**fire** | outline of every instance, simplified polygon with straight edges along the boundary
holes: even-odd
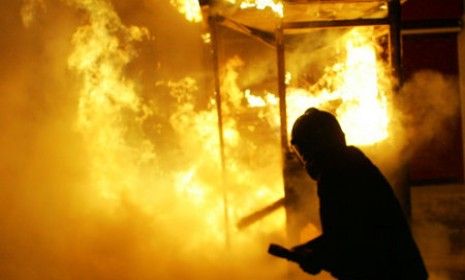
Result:
[[[391,81],[388,68],[379,58],[378,47],[374,41],[375,31],[371,26],[362,28],[354,28],[339,40],[333,43],[339,45],[338,61],[326,67],[323,75],[318,82],[307,87],[300,87],[292,86],[293,74],[286,72],[285,80],[287,87],[287,100],[288,125],[289,131],[296,118],[302,114],[308,107],[316,107],[331,111],[335,114],[344,130],[348,144],[365,145],[372,145],[386,140],[389,135],[389,95],[391,91]],[[245,67],[244,61],[235,55],[225,63],[221,75],[221,91],[223,99],[223,110],[226,126],[236,134],[234,138],[225,137],[227,154],[228,169],[236,178],[235,182],[238,186],[255,182],[258,174],[250,174],[240,169],[248,164],[241,162],[241,155],[236,154],[236,150],[244,150],[243,143],[248,142],[235,119],[241,118],[241,113],[252,115],[256,118],[254,125],[246,126],[253,133],[262,125],[271,127],[270,134],[277,133],[280,124],[279,115],[279,100],[276,93],[266,91],[260,94],[254,94],[250,88],[242,90],[239,81],[241,68]],[[256,201],[265,201],[270,203],[282,196],[282,183],[278,175],[272,180],[278,180],[280,184],[264,185],[257,181],[253,190],[245,197],[243,193],[233,189],[229,189],[230,195],[241,200],[237,201],[232,200],[231,211],[234,217],[242,217],[258,208]],[[264,221],[269,228],[275,228],[283,225],[284,217],[273,214]],[[265,150],[265,145],[274,146],[275,153],[279,155],[278,140],[271,141],[266,144],[256,139],[260,137],[255,134],[253,141],[261,147],[261,151]],[[275,169],[268,174],[279,174],[280,166],[269,163],[270,168]],[[315,229],[312,224],[312,231],[305,234],[315,235]],[[255,160],[260,161],[260,155],[256,155]]]
[[[316,107],[331,111],[336,115],[346,135],[347,143],[361,146],[375,144],[387,139],[389,135],[389,95],[391,91],[391,82],[386,65],[378,59],[377,46],[373,41],[374,35],[374,29],[370,27],[354,28],[343,37],[340,43],[342,49],[340,61],[326,68],[323,75],[318,82],[307,87],[290,86],[292,75],[286,72],[287,96],[287,118],[289,133],[295,120],[309,107]],[[245,97],[251,107],[264,106],[272,107],[277,105],[275,100],[268,97],[255,96],[249,91],[245,91]],[[279,120],[277,114],[273,117],[268,117],[274,125],[279,125]]]
[[[69,66],[81,75],[83,84],[80,98],[77,126],[88,143],[90,157],[91,178],[105,204],[116,208],[123,194],[132,198],[137,205],[158,219],[156,208],[172,200],[179,207],[173,207],[162,216],[181,221],[186,215],[186,211],[195,212],[197,218],[186,221],[196,228],[200,227],[206,230],[191,234],[190,246],[202,247],[207,240],[214,246],[223,247],[226,231],[234,230],[234,224],[225,224],[223,195],[221,181],[217,115],[212,98],[204,110],[195,109],[195,96],[198,90],[196,81],[189,77],[176,81],[159,81],[170,89],[170,94],[176,102],[176,110],[169,116],[169,122],[174,132],[179,138],[179,146],[188,153],[187,160],[174,166],[162,166],[151,139],[143,133],[142,126],[145,120],[154,114],[154,107],[144,102],[135,88],[134,83],[124,75],[124,69],[136,54],[134,44],[148,35],[144,28],[124,26],[109,3],[103,2],[76,2],[89,14],[89,24],[79,28],[72,38],[75,48],[69,59]],[[248,151],[237,152],[240,147],[241,132],[235,119],[226,115],[224,122],[224,135],[229,177],[234,179],[223,184],[234,186],[228,189],[230,203],[227,210],[235,220],[255,209],[257,201],[271,201],[283,195],[278,179],[272,187],[262,184],[254,170],[247,170],[250,163],[242,158]],[[233,112],[241,108],[240,90],[234,88],[236,76],[225,77],[224,84],[229,90],[224,108],[226,112]],[[282,214],[274,216],[279,219],[268,219],[269,226],[259,230],[283,229],[284,218]],[[236,244],[250,240],[251,235],[235,237]],[[173,192],[161,192],[160,186],[168,186]],[[230,67],[239,67],[241,63],[237,58]],[[159,170],[166,168],[172,169],[162,175]],[[152,198],[144,194],[156,192],[156,197]],[[249,191],[250,185],[254,186],[253,191]],[[159,177],[167,178],[160,181]]]
[[[148,35],[148,31],[139,27],[127,27],[122,23],[110,4],[106,1],[78,2],[74,3],[88,13],[89,23],[79,28],[73,36],[74,51],[69,58],[69,67],[81,75],[82,81],[77,120],[77,128],[86,140],[89,153],[90,180],[96,191],[95,201],[96,205],[106,211],[119,207],[122,199],[126,197],[141,209],[151,215],[153,220],[163,224],[165,219],[183,221],[187,217],[185,213],[188,209],[197,213],[184,222],[184,226],[202,227],[209,230],[191,234],[190,246],[202,247],[206,237],[213,247],[224,247],[224,227],[221,194],[215,182],[219,181],[219,154],[217,122],[213,104],[209,104],[210,110],[198,111],[194,110],[193,97],[197,89],[195,80],[188,77],[176,82],[170,81],[164,82],[170,90],[170,94],[178,103],[176,111],[171,114],[169,121],[175,132],[181,135],[179,145],[195,152],[186,163],[170,166],[161,164],[159,156],[151,138],[145,134],[142,127],[148,118],[154,114],[154,105],[146,103],[135,88],[135,83],[124,75],[124,69],[136,55],[135,43],[144,39]],[[174,207],[160,215],[157,210],[174,201],[181,206]]]
[[[280,17],[283,17],[284,13],[283,3],[281,1],[267,0],[245,0],[240,2],[240,7],[241,9],[245,9],[254,8],[260,10],[264,10],[268,8],[273,12]]]
[[[309,88],[289,87],[288,92],[288,128],[291,128],[294,121],[305,109],[311,106],[320,107],[335,107],[331,103],[341,103],[334,111],[340,122],[346,134],[347,143],[358,145],[369,145],[383,141],[388,137],[389,121],[389,109],[387,97],[391,86],[388,80],[385,67],[377,58],[377,46],[373,43],[374,29],[369,27],[367,28],[355,28],[346,35],[342,41],[345,52],[344,60],[329,67],[322,78],[327,84],[331,84],[331,88],[315,85]],[[243,93],[234,83],[235,76],[225,76],[223,92],[229,92],[231,100],[237,106],[245,96],[251,107],[262,107],[267,105],[266,101],[252,95],[249,89]],[[228,0],[227,2],[234,5],[238,3],[241,9],[255,8],[261,10],[268,8],[278,15],[283,16],[283,5],[281,1],[267,0]],[[179,11],[185,15],[188,21],[198,22],[202,19],[198,1],[186,0],[171,0],[172,4],[177,7]],[[291,73],[287,72],[286,77],[286,84],[290,83]],[[203,39],[208,43],[208,39]]]
[[[273,132],[275,126],[270,126],[266,118],[271,116],[277,111],[271,110],[266,114],[257,113],[254,109],[259,109],[266,104],[278,104],[278,100],[274,94],[268,92],[265,97],[256,96],[248,89],[242,91],[238,83],[239,72],[245,63],[237,56],[233,56],[223,67],[221,73],[221,91],[223,99],[223,107],[225,131],[225,142],[227,173],[231,181],[229,182],[233,187],[229,188],[231,215],[235,221],[254,211],[263,204],[270,203],[282,197],[283,193],[280,162],[279,139]],[[261,227],[254,227],[255,231],[267,232],[278,231],[284,229],[285,220],[284,211],[274,214],[261,221]],[[270,137],[267,141],[259,140],[256,130],[268,130]],[[239,124],[236,118],[241,118],[249,124]],[[253,166],[259,162],[263,162],[262,166]],[[235,137],[230,137],[231,133]]]
[[[180,13],[184,15],[187,21],[196,23],[201,22],[203,18],[202,15],[201,9],[198,0],[170,0],[171,5],[173,5]]]
[[[82,76],[82,88],[79,103],[77,126],[89,142],[90,153],[93,157],[89,163],[92,171],[92,176],[102,194],[109,199],[116,199],[121,192],[141,182],[137,182],[138,165],[143,165],[152,161],[155,157],[149,141],[142,141],[133,146],[128,145],[124,142],[126,121],[137,126],[143,118],[151,113],[150,108],[143,105],[134,88],[134,83],[124,78],[123,69],[136,54],[132,42],[141,41],[148,31],[142,28],[124,26],[110,4],[105,1],[75,1],[76,5],[87,12],[89,17],[89,24],[80,27],[73,36],[74,51],[69,58],[68,65]],[[123,111],[127,111],[131,119],[122,118]],[[117,36],[117,31],[124,34],[123,40]],[[125,170],[124,174],[119,172]]]
[[[284,9],[282,1],[268,0],[224,0],[229,4],[234,5],[238,5],[240,9],[254,9],[261,10],[270,9],[276,16],[283,17],[284,13]],[[202,21],[202,13],[200,5],[198,0],[170,0],[170,2],[180,13],[184,15],[187,21],[197,23]]]
[[[150,33],[147,28],[125,25],[108,0],[68,0],[62,2],[77,10],[72,24],[82,24],[72,33],[71,52],[67,60],[69,68],[78,77],[73,77],[69,94],[76,93],[77,107],[74,125],[82,140],[84,168],[82,182],[83,201],[90,204],[75,209],[85,229],[76,226],[71,229],[83,230],[56,243],[64,244],[78,236],[85,245],[74,247],[82,257],[77,263],[82,269],[97,266],[106,268],[100,275],[103,279],[114,268],[133,259],[135,264],[123,269],[129,275],[143,267],[149,267],[147,274],[134,274],[149,279],[172,279],[177,271],[167,271],[164,266],[186,269],[178,279],[195,271],[193,278],[215,279],[219,277],[195,277],[199,264],[206,263],[205,276],[228,262],[218,258],[225,249],[226,232],[232,232],[232,251],[240,255],[235,262],[248,265],[246,275],[250,276],[251,260],[262,258],[265,253],[262,246],[268,236],[281,237],[285,235],[285,214],[283,209],[261,220],[258,225],[239,232],[235,227],[235,222],[259,208],[284,196],[278,128],[279,115],[277,94],[268,90],[256,95],[251,89],[243,90],[239,84],[239,71],[245,64],[237,57],[225,64],[221,73],[221,81],[225,167],[223,172],[220,154],[218,119],[213,96],[201,96],[204,92],[193,77],[162,80],[147,93],[143,93],[144,84],[129,75],[130,67],[138,55],[138,45],[148,38]],[[352,128],[362,130],[360,138],[366,140],[363,132],[376,138],[369,141],[378,141],[387,135],[372,132],[389,125],[387,113],[389,87],[379,88],[384,77],[378,69],[376,49],[369,40],[371,33],[365,29],[352,31],[344,39],[344,55],[340,62],[328,67],[324,79],[332,78],[331,87],[315,85],[306,88],[293,86],[291,73],[287,73],[289,123],[308,106],[332,107],[343,125],[349,140],[353,142]],[[197,1],[176,1],[171,2],[191,21],[198,21],[199,9]],[[48,1],[27,1],[22,12],[24,25],[34,24],[35,13],[31,9],[45,9],[40,6]],[[282,2],[242,1],[244,8],[269,8],[282,15]],[[118,231],[123,237],[105,243],[102,250],[93,246]],[[231,277],[231,279],[263,279],[270,270],[268,262],[263,271],[255,272],[259,277]],[[157,272],[152,272],[152,263],[162,262]],[[129,224],[137,226],[135,230],[125,231]],[[108,257],[100,266],[101,255]],[[134,218],[139,219],[134,223],[124,223]],[[108,227],[103,235],[99,230]]]
[[[333,103],[340,102],[334,111],[346,135],[346,139],[349,144],[362,145],[370,145],[387,139],[389,132],[389,112],[388,95],[391,89],[391,83],[388,77],[386,65],[378,61],[377,47],[373,41],[374,35],[374,28],[367,28],[353,28],[343,39],[345,58],[342,62],[337,63],[326,69],[323,79],[326,79],[324,85],[331,85],[322,87],[318,84],[306,89],[298,88],[290,88],[288,95],[288,127],[292,127],[292,123],[305,109],[311,106],[331,109]]]
[[[174,131],[180,138],[180,146],[190,151],[189,160],[176,168],[165,183],[173,185],[172,199],[179,201],[207,217],[204,221],[195,221],[207,228],[201,235],[221,244],[225,231],[234,231],[234,222],[265,204],[283,197],[278,136],[267,142],[257,139],[257,130],[265,130],[272,136],[279,124],[278,99],[275,93],[267,92],[256,96],[250,89],[242,90],[238,83],[240,69],[246,64],[238,57],[234,57],[224,65],[221,74],[223,101],[223,131],[225,146],[227,182],[221,180],[217,118],[213,98],[203,110],[196,109],[194,103],[198,88],[195,79],[187,77],[178,81],[161,82],[170,88],[170,94],[177,102],[176,110],[170,115],[169,121]],[[70,59],[70,66],[82,74],[84,83],[80,103],[79,128],[88,136],[94,157],[90,163],[94,171],[94,181],[99,183],[102,196],[109,200],[115,200],[124,192],[132,193],[143,208],[147,207],[136,185],[161,184],[158,180],[146,176],[145,169],[159,166],[156,149],[148,137],[139,131],[135,143],[128,143],[126,132],[129,126],[140,127],[143,121],[154,113],[154,109],[144,102],[135,90],[132,82],[124,77],[123,69],[135,55],[133,44],[148,35],[143,28],[124,26],[110,10],[111,6],[102,4],[98,8],[107,9],[108,18],[93,16],[96,6],[89,10],[91,23],[77,31],[74,37],[76,48]],[[349,143],[364,145],[379,142],[386,138],[389,123],[387,97],[388,89],[380,89],[380,82],[384,77],[380,72],[381,66],[377,59],[376,47],[372,42],[373,30],[369,28],[355,28],[341,40],[341,61],[327,67],[321,79],[325,81],[305,88],[292,86],[292,73],[286,73],[288,116],[289,128],[298,115],[310,106],[333,109],[345,131]],[[261,220],[261,226],[253,228],[255,233],[275,231],[285,228],[284,211]],[[227,211],[231,219],[230,224],[224,226],[222,191],[225,187],[227,195]],[[125,33],[126,41],[121,41],[107,26],[112,26]],[[235,236],[236,246],[255,235],[251,234]],[[254,116],[255,120],[245,126],[237,120]],[[268,162],[264,165],[252,167],[255,162]],[[182,212],[186,210],[182,208],[175,210]],[[219,181],[226,186],[218,185]]]

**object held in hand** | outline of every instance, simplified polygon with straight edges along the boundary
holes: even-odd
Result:
[[[318,274],[321,270],[321,267],[311,261],[307,260],[300,255],[299,253],[295,252],[277,244],[270,244],[268,249],[268,253],[274,256],[286,259],[290,261],[295,262],[299,265],[302,270],[310,274],[314,275]]]
[[[268,248],[268,253],[274,256],[286,259],[290,261],[291,261],[297,262],[297,255],[292,251],[280,245],[271,243]]]

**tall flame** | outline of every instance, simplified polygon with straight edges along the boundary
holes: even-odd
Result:
[[[347,143],[358,145],[369,145],[385,140],[389,134],[389,110],[388,95],[391,90],[391,81],[388,76],[386,65],[378,60],[377,48],[373,40],[374,36],[374,30],[371,26],[365,28],[353,28],[343,39],[345,59],[326,69],[323,77],[324,83],[318,83],[306,89],[300,88],[290,88],[288,95],[288,127],[290,127],[297,117],[307,108],[311,106],[332,109],[334,103],[340,102],[334,112],[339,120],[346,135]]]
[[[212,98],[204,109],[196,108],[197,83],[193,78],[187,77],[178,81],[161,81],[157,84],[167,87],[172,98],[176,101],[175,108],[168,117],[178,148],[177,163],[165,166],[161,163],[152,139],[144,133],[143,126],[145,121],[156,113],[156,105],[148,104],[135,89],[135,82],[125,76],[125,68],[136,55],[135,44],[149,34],[144,28],[124,26],[108,1],[77,1],[73,3],[88,13],[89,23],[79,28],[73,37],[74,50],[69,59],[69,66],[82,76],[82,88],[80,97],[77,127],[83,134],[89,148],[91,180],[100,195],[103,205],[117,207],[123,197],[132,201],[158,221],[172,220],[183,221],[194,228],[202,228],[203,230],[190,233],[190,238],[187,242],[191,248],[203,248],[208,242],[211,252],[224,247],[225,231],[234,229],[234,224],[224,225],[223,201],[221,197],[221,179],[217,112]],[[279,151],[273,152],[276,164],[258,171],[250,168],[250,158],[256,151],[256,145],[246,140],[246,147],[241,146],[245,131],[241,131],[232,113],[242,106],[239,97],[230,91],[225,106],[226,115],[224,125],[229,181],[223,182],[229,186],[230,202],[228,209],[234,221],[256,209],[256,201],[272,201],[282,196],[279,174]],[[234,242],[237,247],[249,242],[259,233],[283,230],[284,217],[282,213],[264,221],[267,226],[246,235],[236,236]],[[276,167],[276,180],[268,179],[265,184],[259,177],[264,177]],[[167,209],[163,215],[158,214],[160,207]],[[179,206],[165,207],[170,202]],[[233,84],[235,77],[231,77],[229,87]]]
[[[376,44],[373,40],[375,31],[372,27],[354,28],[343,37],[340,43],[343,49],[340,61],[325,68],[324,73],[318,82],[306,87],[288,86],[287,91],[287,122],[289,133],[295,120],[309,107],[317,107],[333,112],[338,119],[346,135],[346,139],[349,144],[362,145],[369,145],[381,142],[389,137],[390,112],[389,103],[392,84],[388,68],[379,58]],[[267,92],[264,97],[253,95],[249,90],[245,90],[244,97],[252,108],[262,106],[275,107],[277,103],[275,98],[270,98]],[[279,125],[278,114],[267,117],[275,125]],[[286,73],[286,84],[290,84],[291,74]]]
[[[83,1],[75,0],[74,4],[87,12],[89,19],[89,24],[80,27],[73,36],[74,51],[69,58],[69,66],[81,74],[83,84],[79,102],[78,127],[84,134],[89,142],[90,154],[94,156],[90,163],[93,179],[98,185],[103,195],[110,199],[116,199],[121,192],[141,182],[132,181],[136,176],[139,166],[151,162],[155,156],[149,141],[144,140],[129,146],[125,141],[128,133],[125,128],[128,122],[139,128],[141,121],[151,113],[150,109],[142,104],[135,90],[133,81],[124,78],[124,68],[136,54],[133,46],[133,42],[142,40],[147,34],[147,30],[133,26],[129,27],[124,26],[108,1]],[[126,170],[124,175],[119,170]],[[136,134],[141,132],[136,130]]]
[[[144,132],[142,127],[145,120],[153,114],[153,107],[144,102],[135,89],[134,82],[126,77],[124,73],[125,68],[136,55],[134,44],[148,34],[145,29],[137,27],[125,27],[109,3],[105,1],[75,1],[77,5],[88,13],[90,23],[79,28],[72,38],[75,48],[69,59],[69,66],[82,75],[83,83],[79,104],[78,127],[88,142],[92,180],[108,205],[118,206],[122,197],[127,197],[135,202],[142,209],[153,215],[154,220],[159,220],[162,216],[156,214],[160,207],[166,208],[165,204],[174,200],[183,202],[182,207],[173,208],[163,216],[169,216],[173,219],[184,219],[186,209],[197,209],[202,218],[190,222],[208,228],[208,232],[191,233],[193,245],[201,247],[203,243],[216,241],[216,246],[222,247],[224,229],[222,221],[221,201],[213,183],[208,180],[218,181],[218,146],[216,113],[212,110],[198,112],[194,109],[192,96],[197,89],[195,80],[188,78],[175,82],[170,81],[165,84],[170,88],[170,93],[178,102],[177,110],[170,116],[170,122],[176,132],[181,135],[181,147],[196,149],[196,153],[186,163],[167,171],[161,170],[170,168],[159,163],[152,140]],[[172,186],[162,190],[162,186]],[[189,132],[190,137],[184,137]]]
[[[24,25],[64,23],[61,29],[37,28],[15,42],[20,43],[44,40],[32,45],[34,50],[22,58],[29,58],[46,50],[40,60],[44,65],[34,63],[31,71],[40,70],[39,75],[21,87],[20,95],[8,93],[7,104],[17,104],[26,99],[35,104],[6,110],[21,117],[30,107],[33,111],[20,123],[21,129],[7,134],[19,139],[26,135],[34,136],[20,144],[21,150],[6,153],[14,162],[17,151],[23,155],[14,165],[7,184],[18,184],[21,194],[6,187],[3,193],[12,198],[13,209],[6,205],[8,219],[2,225],[12,226],[2,244],[9,246],[4,264],[12,278],[153,279],[218,279],[228,273],[228,279],[283,279],[286,269],[269,263],[264,249],[271,238],[275,241],[285,241],[285,219],[283,208],[241,232],[233,226],[239,219],[283,196],[280,149],[278,97],[268,89],[256,95],[251,88],[242,90],[240,70],[247,65],[235,57],[221,69],[225,170],[222,174],[216,105],[210,93],[194,77],[206,79],[204,73],[196,72],[189,76],[174,79],[158,80],[158,70],[166,65],[157,64],[157,71],[149,72],[152,80],[137,80],[148,67],[153,71],[152,60],[136,59],[137,55],[155,57],[163,54],[156,48],[139,52],[149,34],[146,28],[125,25],[108,0],[70,0],[58,1],[28,0],[24,4],[21,14]],[[369,31],[355,31],[344,39],[344,47],[339,62],[328,67],[322,79],[333,81],[298,89],[290,74],[285,76],[288,86],[289,120],[311,105],[332,109],[346,126],[352,125],[353,116],[364,107],[375,109],[368,119],[372,120],[377,113],[382,113],[389,89],[379,82],[384,79],[381,72],[372,73],[374,67],[379,67],[373,46],[362,38],[371,36]],[[35,82],[43,77],[65,84],[70,97],[61,102],[59,91],[65,87],[45,86]],[[67,62],[75,77],[54,66],[65,64],[61,55],[68,51],[69,46],[72,50]],[[64,119],[62,109],[46,116],[41,104],[46,101],[48,108],[64,104]],[[228,229],[231,233],[231,251],[225,250],[225,233]],[[128,21],[145,22],[132,18],[137,10],[127,9],[124,14]],[[117,7],[143,8],[147,6],[127,1]],[[44,155],[57,148],[58,152],[53,154],[51,164],[44,164]],[[354,85],[362,78],[357,91],[368,93],[361,96],[352,95]],[[32,163],[21,170],[23,163],[29,162],[31,149],[42,149],[32,154]],[[224,200],[227,205],[229,223],[225,227]],[[176,47],[176,53],[163,49],[164,55],[180,55]],[[66,16],[50,19],[66,8]],[[47,269],[47,263],[57,264],[56,269]],[[52,43],[46,42],[51,36],[60,37]],[[170,7],[169,0],[164,3],[156,7]],[[39,99],[25,93],[42,94]],[[16,77],[15,82],[24,80],[22,74]],[[222,190],[227,190],[227,199],[223,199]],[[31,30],[17,28],[12,30],[22,32]],[[79,133],[69,131],[72,124]],[[309,227],[306,232],[316,232],[315,228]],[[45,222],[36,221],[40,214]],[[18,5],[8,5],[11,11]],[[165,39],[157,35],[158,43]],[[157,18],[150,15],[147,21]],[[12,119],[7,115],[4,121]],[[38,34],[47,29],[48,33]]]

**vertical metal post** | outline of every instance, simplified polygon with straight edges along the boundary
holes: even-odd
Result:
[[[403,81],[402,67],[401,58],[401,5],[400,0],[389,0],[388,7],[390,34],[390,54],[391,64],[394,70],[394,74],[398,79],[398,86],[400,87]]]
[[[280,24],[276,31],[276,40],[277,62],[278,88],[279,100],[280,122],[281,145],[283,154],[284,155],[288,152],[289,148],[288,146],[287,123],[286,101],[285,66],[285,56],[284,37],[282,24]]]
[[[390,36],[390,57],[391,63],[395,77],[397,77],[398,81],[395,89],[396,93],[401,88],[403,81],[402,63],[401,56],[402,58],[401,25],[401,5],[400,0],[389,0],[388,5]],[[411,213],[410,196],[410,190],[408,182],[408,168],[407,163],[402,160],[396,174],[396,178],[393,186],[400,202],[407,216],[409,218]]]
[[[458,44],[459,70],[459,85],[460,93],[461,107],[460,105],[461,113],[462,133],[462,149],[463,153],[462,155],[463,165],[464,169],[462,171],[462,175],[461,179],[465,181],[465,142],[463,139],[465,139],[465,30],[463,27],[458,35],[457,43]],[[462,22],[465,22],[465,13],[462,18]]]
[[[286,74],[285,69],[285,55],[284,32],[283,26],[281,21],[276,30],[276,41],[277,63],[277,71],[278,89],[279,101],[280,123],[280,136],[282,160],[282,169],[284,188],[285,196],[285,200],[289,201],[293,199],[293,190],[291,185],[292,177],[290,173],[291,160],[291,156],[289,148],[288,138],[286,96],[286,87],[285,78]],[[291,244],[296,243],[296,225],[295,220],[294,205],[286,204],[286,224],[288,240]]]
[[[221,167],[222,177],[222,189],[223,203],[224,217],[225,239],[226,246],[229,250],[230,246],[230,237],[228,203],[227,186],[228,182],[227,178],[227,174],[225,162],[224,141],[223,124],[222,105],[222,101],[220,85],[220,80],[218,50],[218,33],[217,18],[213,16],[209,16],[208,20],[209,22],[211,36],[212,52],[213,67],[215,96],[218,125]]]

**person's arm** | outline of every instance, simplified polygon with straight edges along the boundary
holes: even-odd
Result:
[[[323,261],[325,237],[321,234],[320,236],[305,243],[295,246],[291,250],[297,257],[297,261],[302,270],[306,272],[314,275],[319,273],[323,269],[324,263]]]
[[[321,235],[317,237],[302,244],[296,246],[291,249],[295,251],[302,250],[310,250],[314,251],[315,250],[319,250],[324,242],[324,238],[323,235]]]

